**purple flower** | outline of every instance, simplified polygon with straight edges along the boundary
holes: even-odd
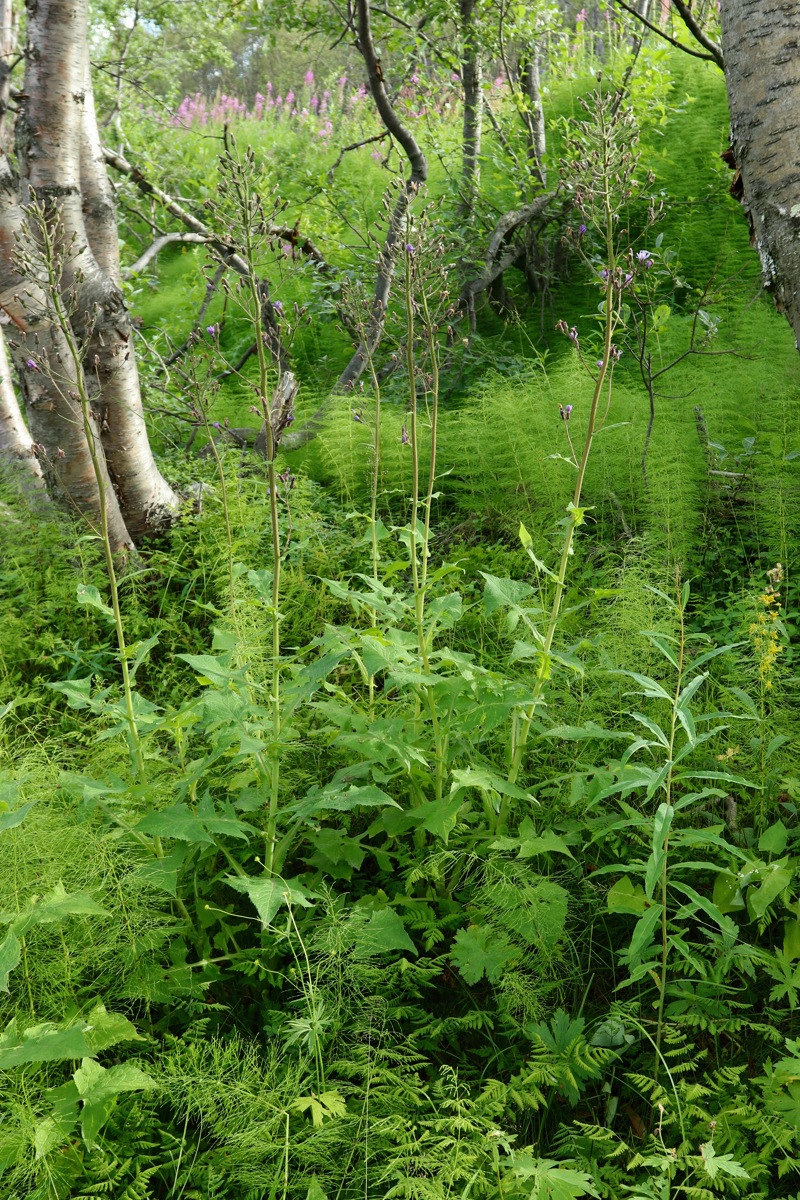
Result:
[[[306,73],[304,77],[304,81],[307,86],[311,87],[314,83],[314,71],[309,69]]]
[[[569,421],[573,407],[571,404],[569,404],[563,407],[559,403],[559,412],[561,418],[565,423]]]
[[[280,315],[283,313],[283,306],[281,300],[277,300],[273,302],[273,307],[274,311]]]
[[[606,268],[600,270],[600,276],[604,281],[608,279],[608,272]]]
[[[410,243],[405,246],[406,253],[409,255],[413,255],[414,251],[414,246]]]
[[[221,428],[220,422],[212,422],[213,429],[214,428],[218,430]]]
[[[405,445],[409,444],[410,439],[408,431],[406,426],[404,425],[402,429],[401,436],[401,444]]]
[[[206,331],[209,335],[214,336],[218,333],[217,325],[213,324],[206,327]]]
[[[569,331],[568,335],[573,344],[577,346],[579,338],[578,335],[578,331],[576,326],[572,326]]]
[[[39,371],[42,369],[33,358],[28,358],[26,362],[27,367],[33,370]]]
[[[584,224],[580,224],[578,230],[579,237],[581,238],[585,236],[587,232],[587,226]]]
[[[598,360],[596,366],[597,364],[598,369],[602,369],[604,365],[604,360]]]
[[[354,422],[359,423],[364,423],[363,416],[361,412],[353,409],[352,414]]]

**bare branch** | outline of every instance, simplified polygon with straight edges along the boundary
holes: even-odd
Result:
[[[208,244],[209,238],[197,233],[187,231],[166,233],[155,239],[151,244],[132,265],[123,271],[123,277],[128,278],[145,270],[161,251],[168,245],[176,243]]]
[[[717,66],[724,70],[722,55],[720,48],[716,46],[716,52],[703,53],[692,48],[672,37],[658,26],[652,23],[634,8],[622,0],[614,0],[617,4],[653,32],[672,45],[691,56],[704,60],[715,62]]]

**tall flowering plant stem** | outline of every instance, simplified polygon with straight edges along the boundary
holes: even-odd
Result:
[[[275,461],[282,434],[294,417],[294,400],[298,385],[289,371],[281,372],[274,387],[275,372],[269,350],[275,321],[280,321],[282,307],[279,301],[272,302],[259,278],[257,268],[259,256],[271,237],[274,224],[267,215],[260,194],[255,154],[250,146],[240,157],[234,139],[226,133],[224,153],[221,160],[221,189],[232,210],[232,220],[236,226],[237,241],[248,270],[241,280],[240,302],[252,323],[258,368],[255,408],[263,418],[262,431],[267,468],[268,505],[272,553],[272,583],[269,613],[271,632],[271,661],[269,707],[271,715],[271,735],[266,764],[267,805],[265,827],[265,867],[269,873],[276,869],[277,822],[280,791],[281,691],[280,599],[282,552],[278,502],[278,474]]]
[[[613,368],[621,353],[614,343],[614,336],[625,316],[624,296],[634,277],[621,214],[639,187],[634,175],[638,162],[631,114],[621,110],[618,97],[597,93],[591,99],[588,119],[577,124],[570,146],[573,158],[562,165],[565,177],[578,181],[573,188],[580,221],[577,230],[567,231],[602,287],[602,297],[598,312],[601,328],[595,363],[585,352],[577,329],[559,321],[558,328],[571,340],[592,383],[582,447],[578,450],[570,428],[571,417],[580,413],[579,399],[559,410],[576,475],[557,566],[551,571],[533,554],[532,539],[523,525],[520,531],[522,543],[538,570],[552,582],[552,597],[545,625],[538,635],[539,645],[538,665],[530,699],[513,724],[508,780],[515,784],[520,772],[530,729],[543,704],[545,690],[552,673],[553,653],[576,533],[585,520],[587,510],[583,500],[586,474],[595,438],[604,421],[612,398]],[[502,805],[498,818],[498,829],[504,825],[508,806]],[[599,255],[588,248],[592,243],[598,248]]]
[[[143,750],[135,713],[133,686],[129,664],[129,657],[120,602],[114,548],[110,534],[108,492],[110,481],[104,467],[102,450],[98,445],[99,437],[85,378],[83,349],[74,331],[69,296],[62,292],[63,253],[59,250],[64,231],[38,207],[32,206],[28,211],[37,242],[30,244],[42,274],[53,323],[60,329],[71,361],[64,379],[54,378],[56,386],[74,388],[80,408],[80,418],[98,490],[99,536],[103,549],[121,670],[128,742],[132,765],[139,780],[144,781],[145,769]],[[54,365],[48,361],[44,366],[51,371]]]

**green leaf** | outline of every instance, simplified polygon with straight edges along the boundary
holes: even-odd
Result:
[[[650,947],[652,935],[661,917],[664,907],[660,904],[653,904],[636,923],[629,946],[623,954],[623,958],[632,969],[641,964],[644,952]]]
[[[491,615],[499,610],[507,608],[517,609],[522,602],[535,594],[532,586],[522,581],[503,579],[481,572],[485,581],[484,590],[484,609],[487,615]]]
[[[183,801],[168,808],[150,813],[137,823],[135,827],[138,831],[161,837],[167,837],[191,843],[213,845],[213,840],[206,830],[205,825],[189,808]]]
[[[784,924],[784,934],[783,951],[784,955],[790,962],[800,958],[800,920],[799,919],[787,920]]]
[[[745,904],[738,875],[723,871],[717,874],[713,891],[713,902],[723,914],[744,910]]]
[[[490,926],[476,926],[472,925],[457,932],[451,952],[451,960],[467,983],[471,985],[476,984],[485,976],[491,982],[496,982],[502,975],[507,964],[516,956],[516,952],[504,936]]]
[[[643,889],[631,881],[628,876],[624,876],[612,886],[607,895],[607,904],[609,912],[624,913],[640,916],[645,910],[647,906],[647,900]]]
[[[759,851],[771,854],[781,854],[785,850],[788,839],[788,830],[779,819],[763,833],[759,839],[758,844]]]
[[[758,889],[749,889],[747,895],[747,907],[753,919],[763,917],[770,905],[791,883],[794,873],[793,869],[787,865],[786,859],[772,865]]]
[[[519,838],[519,859],[525,859],[548,853],[559,853],[574,858],[571,851],[565,841],[552,831],[547,831],[538,836]]]
[[[63,921],[66,917],[74,915],[85,915],[107,917],[111,914],[84,892],[67,893],[63,885],[58,883],[51,892],[39,901],[35,901],[26,909],[15,915],[12,927],[17,936],[22,936],[32,927],[50,923]],[[7,915],[0,915],[0,920],[9,919]]]
[[[0,1037],[0,1070],[24,1064],[90,1057],[93,1052],[86,1035],[90,1027],[86,1022],[78,1022],[64,1028],[52,1023],[46,1023],[28,1028],[21,1037],[16,1032],[16,1021],[12,1021]]]
[[[404,951],[416,955],[417,951],[405,928],[403,921],[395,910],[387,907],[374,912],[367,923],[358,931],[355,943],[355,954],[358,959],[368,958],[374,955],[388,953],[395,951]]]
[[[78,584],[76,592],[76,597],[79,604],[95,609],[112,622],[114,621],[114,611],[103,601],[99,591],[95,586],[90,585]]]
[[[459,794],[448,801],[431,800],[420,805],[407,814],[409,821],[437,837],[447,844],[449,836],[457,822],[459,813],[464,804],[464,800]]]
[[[532,546],[532,539],[530,534],[524,524],[520,521],[519,532],[519,539],[524,549],[527,549]]]
[[[462,769],[456,769],[452,771],[451,796],[466,788],[475,788],[483,792],[494,792],[514,798],[524,800],[528,802],[535,801],[530,793],[509,782],[502,776],[487,767],[469,767]]]
[[[9,992],[8,981],[10,972],[18,965],[21,957],[21,944],[12,929],[7,934],[0,946],[0,992]]]
[[[318,1096],[314,1094],[299,1097],[289,1106],[292,1110],[301,1113],[310,1112],[312,1124],[315,1128],[321,1127],[326,1119],[345,1116],[347,1112],[346,1103],[339,1090],[332,1090],[322,1093]]]
[[[138,1032],[133,1024],[121,1014],[108,1012],[101,1001],[88,1013],[88,1025],[85,1031],[85,1037],[90,1047],[92,1056],[96,1055],[122,1042],[141,1041],[145,1040]]]
[[[525,1194],[533,1200],[574,1200],[586,1196],[599,1198],[600,1194],[595,1188],[590,1175],[585,1172],[558,1165],[554,1160],[534,1159],[530,1155],[516,1153],[513,1158],[512,1175],[526,1183]]]
[[[303,799],[294,805],[289,805],[285,811],[292,811],[305,818],[327,811],[347,812],[359,808],[390,808],[401,809],[400,805],[385,792],[375,785],[352,786],[346,787],[345,783],[329,784],[322,792],[317,788],[312,788]]]
[[[22,823],[35,802],[31,801],[17,809],[10,811],[3,811],[5,805],[0,803],[0,832],[17,827]]]
[[[712,1142],[700,1145],[701,1155],[705,1171],[711,1180],[715,1180],[720,1174],[739,1179],[750,1179],[749,1175],[741,1165],[730,1154],[722,1155],[717,1155]]]
[[[86,1146],[91,1150],[96,1144],[98,1135],[110,1115],[119,1094],[134,1091],[153,1090],[156,1085],[152,1078],[135,1066],[125,1063],[106,1069],[90,1058],[84,1058],[81,1067],[74,1072],[73,1078],[83,1103],[81,1114],[81,1131]]]
[[[289,882],[278,876],[266,875],[260,878],[232,876],[226,876],[227,883],[234,889],[247,895],[253,904],[261,919],[262,929],[268,929],[282,905],[288,906],[313,907],[312,894],[295,881]]]

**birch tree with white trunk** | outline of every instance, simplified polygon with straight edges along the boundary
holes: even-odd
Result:
[[[152,455],[145,426],[130,317],[122,294],[113,194],[107,178],[94,109],[88,63],[88,0],[28,0],[24,82],[16,125],[16,171],[6,146],[0,150],[0,301],[26,407],[29,430],[52,491],[96,524],[100,514],[100,486],[106,493],[110,541],[118,549],[135,542],[174,519],[180,499],[161,474]],[[19,246],[41,242],[30,205],[36,206],[54,237],[59,276],[54,282],[70,312],[73,331],[83,347],[82,382],[92,401],[90,448],[83,433],[78,382],[63,330],[55,319],[43,273],[22,262]],[[101,468],[99,486],[90,451],[93,447]]]

